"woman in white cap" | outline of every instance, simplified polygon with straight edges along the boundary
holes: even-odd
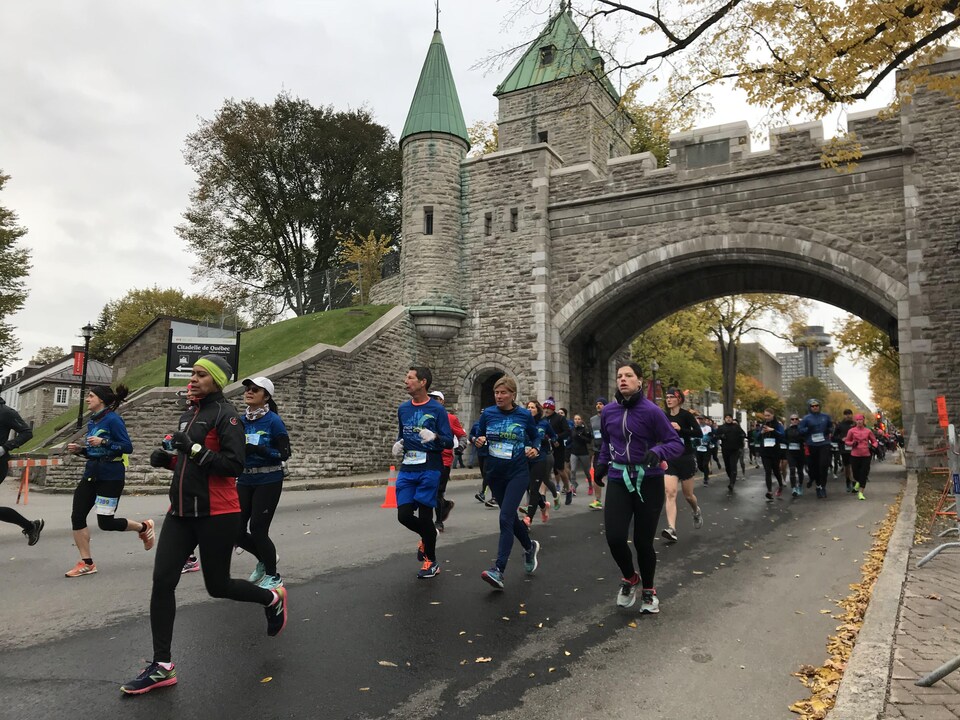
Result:
[[[290,444],[287,430],[280,416],[274,398],[274,385],[268,377],[257,377],[243,380],[246,409],[241,419],[244,426],[246,439],[245,471],[238,477],[237,486],[241,511],[241,530],[237,545],[255,556],[258,562],[249,580],[267,589],[274,589],[283,583],[276,567],[277,555],[275,546],[269,535],[269,529],[281,495],[283,479],[282,462],[290,457]]]

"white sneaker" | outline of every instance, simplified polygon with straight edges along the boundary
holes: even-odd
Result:
[[[659,602],[655,590],[647,590],[645,589],[641,591],[641,601],[640,612],[646,614],[654,614],[659,613]]]
[[[699,530],[703,525],[703,518],[702,513],[699,506],[693,516],[694,528]]]
[[[636,598],[637,590],[639,586],[639,578],[635,583],[623,578],[616,599],[617,606],[624,608],[628,608],[634,605]]]

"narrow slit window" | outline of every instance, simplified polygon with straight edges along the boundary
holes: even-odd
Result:
[[[537,139],[539,143],[548,143],[548,131],[539,131],[537,134]]]
[[[432,235],[434,232],[434,214],[432,206],[424,207],[424,214],[423,231],[424,235]]]
[[[518,208],[510,208],[510,231],[515,233],[518,229]]]
[[[492,236],[492,212],[486,212],[484,219],[484,232],[485,236]]]

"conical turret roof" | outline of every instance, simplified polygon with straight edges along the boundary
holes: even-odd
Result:
[[[443,43],[440,31],[435,30],[421,72],[419,80],[400,139],[401,143],[408,136],[422,132],[445,133],[460,138],[469,144],[467,130],[454,81]]]
[[[495,91],[495,96],[589,73],[597,77],[614,100],[619,102],[619,94],[603,72],[603,62],[599,52],[588,43],[570,14],[566,5],[562,2],[560,11],[552,17],[545,28]]]

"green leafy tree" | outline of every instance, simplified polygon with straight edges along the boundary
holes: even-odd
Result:
[[[828,388],[819,378],[809,376],[796,379],[790,386],[789,393],[785,401],[787,412],[796,412],[802,416],[808,412],[807,401],[812,398],[816,398],[823,404],[828,393]]]
[[[900,389],[900,371],[899,352],[892,346],[890,335],[864,320],[850,315],[839,322],[832,335],[838,350],[867,365],[868,369],[868,380],[872,396],[875,402],[897,426],[902,426],[902,409]]]
[[[654,155],[657,161],[657,167],[662,168],[668,166],[670,146],[669,137],[670,132],[686,129],[685,127],[671,127],[672,119],[668,110],[657,104],[645,105],[638,102],[627,100],[622,105],[632,121],[632,133],[630,137],[630,149],[633,154],[649,152]]]
[[[267,305],[263,297],[276,298],[278,313],[290,308],[297,316],[322,309],[328,288],[327,272],[335,263],[338,234],[372,231],[398,237],[400,223],[401,157],[397,143],[387,128],[375,122],[367,110],[337,112],[331,107],[314,107],[306,101],[282,92],[269,106],[250,100],[227,100],[212,120],[206,121],[186,141],[185,159],[198,179],[178,233],[199,257],[214,260],[194,266],[195,276],[223,287],[232,283],[249,291],[246,297],[258,300],[260,313]]]
[[[655,360],[658,365],[658,378],[665,387],[671,385],[698,393],[705,388],[714,387],[719,379],[719,365],[715,348],[708,335],[709,328],[704,319],[696,309],[686,308],[658,322],[637,336],[631,344],[631,357],[646,370],[648,379],[652,376],[651,366]]]
[[[783,399],[774,391],[766,387],[756,378],[746,374],[738,373],[736,379],[736,398],[739,403],[739,407],[753,417],[762,412],[767,408],[772,408],[779,418],[783,418],[785,406]]]
[[[370,291],[375,284],[381,280],[384,259],[394,249],[393,238],[385,234],[377,237],[372,230],[366,237],[356,234],[341,239],[338,251],[338,259],[341,266],[347,268],[343,274],[343,281],[355,289],[352,295],[354,305],[368,305]]]
[[[31,364],[44,365],[60,360],[67,354],[63,348],[58,346],[46,346],[39,349],[30,360]]]
[[[219,322],[224,315],[235,315],[232,308],[227,307],[223,300],[202,294],[186,295],[177,288],[162,289],[156,286],[151,288],[130,290],[123,298],[107,302],[100,313],[90,345],[91,357],[108,362],[119,349],[158,316],[166,315],[200,321]]]
[[[18,247],[18,241],[27,233],[26,229],[19,225],[17,215],[0,203],[0,368],[6,367],[14,361],[21,347],[7,318],[22,309],[27,297],[25,281],[30,269],[30,253],[26,248]],[[11,177],[0,172],[0,192]]]

